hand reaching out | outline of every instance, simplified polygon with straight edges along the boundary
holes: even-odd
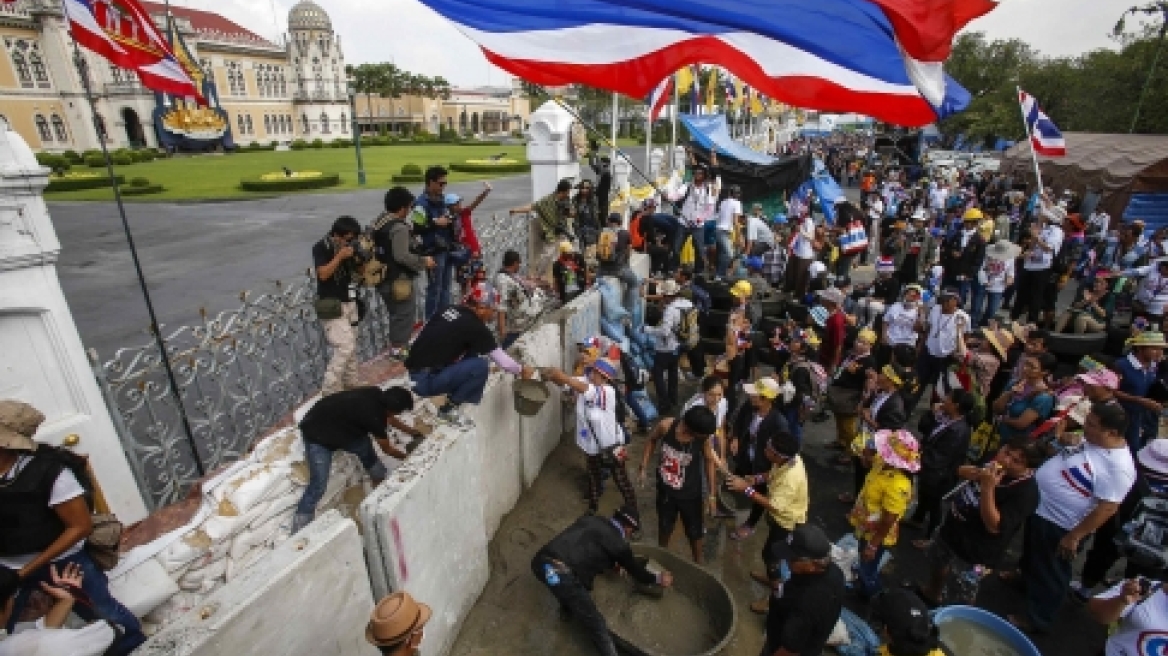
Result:
[[[59,572],[56,565],[50,565],[49,571],[51,583],[42,582],[41,587],[44,592],[54,599],[61,601],[74,599],[71,588],[80,589],[83,578],[83,573],[80,567],[74,563],[68,563]]]

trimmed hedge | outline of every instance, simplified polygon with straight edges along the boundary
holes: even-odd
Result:
[[[403,175],[410,176],[421,175],[423,171],[419,165],[415,163],[407,163],[401,167],[400,173]]]
[[[110,183],[108,177],[101,175],[102,176],[84,177],[68,177],[60,178],[50,177],[49,182],[45,190],[47,192],[72,191],[108,187]],[[116,174],[115,179],[118,185],[123,185],[125,182],[125,176]]]
[[[144,186],[125,186],[120,188],[120,191],[123,196],[134,196],[154,194],[164,191],[164,186],[157,184],[148,184]]]
[[[456,172],[480,174],[485,173],[518,173],[530,171],[531,167],[530,163],[498,164],[494,165],[488,164],[473,164],[464,162],[462,163],[451,163],[448,168],[452,171]]]
[[[298,139],[291,142],[290,148],[295,151],[304,150],[309,146],[306,141],[302,139]]]
[[[241,179],[240,187],[246,191],[291,191],[324,188],[335,186],[340,183],[340,175],[336,173],[325,173],[320,176],[308,178],[280,178],[265,180],[259,177]]]
[[[415,175],[409,174],[396,174],[391,177],[391,181],[398,184],[417,183],[423,182],[424,176],[420,174]]]

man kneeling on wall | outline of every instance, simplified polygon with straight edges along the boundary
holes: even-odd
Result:
[[[380,600],[372,613],[366,629],[366,638],[369,643],[378,648],[383,656],[417,656],[420,652],[420,646],[424,637],[424,628],[432,614],[431,608],[426,604],[418,602],[407,592],[396,592]]]
[[[388,474],[372,444],[371,435],[386,454],[403,461],[408,455],[388,441],[387,424],[417,440],[423,437],[422,433],[400,421],[396,416],[413,409],[413,395],[406,388],[396,387],[385,390],[371,386],[340,392],[323,397],[309,410],[299,424],[305,448],[305,457],[309,471],[309,481],[297,506],[292,529],[294,534],[313,520],[317,505],[326,491],[334,452],[338,450],[347,451],[357,456],[368,473],[375,488]]]
[[[559,602],[561,619],[575,619],[582,623],[602,656],[617,656],[615,645],[606,623],[590,594],[596,576],[618,565],[637,583],[644,586],[658,585],[669,588],[673,582],[672,574],[664,570],[655,575],[635,559],[627,535],[641,528],[637,508],[622,507],[616,511],[611,519],[593,515],[585,515],[553,539],[535,554],[531,564],[533,574],[546,585]]]
[[[534,369],[519,364],[501,348],[487,324],[495,319],[494,305],[485,295],[482,288],[476,286],[460,305],[452,305],[439,309],[426,323],[411,346],[405,365],[414,384],[414,392],[423,397],[447,396],[447,400],[439,410],[439,420],[468,428],[472,422],[458,412],[462,404],[477,404],[481,402],[489,374],[489,366],[483,356],[487,356],[503,370],[523,378],[532,378]]]

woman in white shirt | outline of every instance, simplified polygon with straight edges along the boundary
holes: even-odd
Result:
[[[725,462],[725,443],[726,427],[725,422],[729,404],[724,395],[724,389],[722,380],[715,376],[711,375],[702,379],[700,392],[693,395],[683,406],[680,414],[684,415],[690,408],[697,406],[708,407],[714,413],[716,421],[716,431],[714,435],[714,449],[720,458]]]
[[[877,351],[877,365],[883,365],[892,361],[892,353],[898,347],[915,349],[918,339],[917,326],[924,316],[920,300],[922,291],[920,285],[912,284],[905,287],[902,299],[885,310],[881,327],[880,347]]]

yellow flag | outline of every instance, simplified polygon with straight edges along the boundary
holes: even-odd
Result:
[[[764,109],[760,98],[758,93],[752,94],[751,105],[751,113],[761,115]]]
[[[677,72],[676,80],[677,90],[679,94],[687,93],[693,85],[694,81],[694,77],[690,66],[685,66]]]
[[[707,114],[714,114],[714,109],[716,96],[716,92],[718,85],[718,71],[717,67],[711,67],[709,73],[706,89],[706,106]]]
[[[739,107],[745,102],[744,93],[744,85],[740,79],[735,79],[734,83],[736,94],[735,99],[733,104],[737,107]]]

